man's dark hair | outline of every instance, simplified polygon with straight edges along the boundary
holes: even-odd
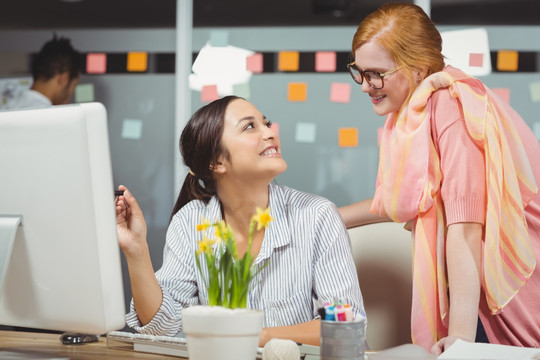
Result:
[[[61,37],[59,38],[54,34],[53,39],[44,44],[39,53],[33,57],[32,68],[33,79],[48,80],[58,74],[68,71],[70,75],[70,79],[77,78],[81,71],[81,54],[72,47],[70,39]]]

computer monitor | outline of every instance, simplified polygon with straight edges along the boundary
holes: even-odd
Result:
[[[0,324],[21,327],[96,334],[102,334],[123,328],[125,324],[125,312],[120,252],[117,240],[114,203],[114,190],[110,157],[106,110],[101,103],[87,103],[38,109],[0,112]]]

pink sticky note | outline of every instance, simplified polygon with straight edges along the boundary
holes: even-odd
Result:
[[[339,83],[335,82],[331,84],[330,99],[331,102],[344,103],[349,103],[350,101],[351,89],[351,85],[347,83]]]
[[[382,127],[377,129],[377,142],[378,146],[380,146],[383,132],[383,128]]]
[[[469,56],[469,66],[474,67],[482,67],[483,63],[483,54],[479,53],[470,53]]]
[[[499,97],[508,103],[510,103],[510,90],[507,88],[493,88],[492,91],[496,93]]]
[[[97,74],[102,74],[106,72],[106,68],[107,58],[105,53],[89,53],[88,55],[87,53],[86,66],[86,72],[90,74],[92,73]]]
[[[250,71],[254,73],[262,73],[263,71],[263,54],[261,53],[257,53],[246,57],[246,70]]]
[[[279,123],[274,122],[272,123],[270,128],[275,132],[278,137],[279,137]]]
[[[336,72],[336,52],[332,51],[320,51],[315,53],[315,68],[317,72]]]
[[[217,89],[217,85],[206,85],[202,87],[201,94],[201,101],[204,102],[210,102],[219,99],[219,95]]]

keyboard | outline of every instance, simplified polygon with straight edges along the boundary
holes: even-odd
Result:
[[[119,331],[112,331],[107,334],[107,346],[110,348],[137,351],[158,354],[169,355],[188,358],[187,342],[185,338],[164,336],[142,334]],[[301,359],[306,360],[318,360],[320,357],[319,347],[310,345],[299,344],[300,349]],[[263,349],[258,347],[256,360],[261,360]]]

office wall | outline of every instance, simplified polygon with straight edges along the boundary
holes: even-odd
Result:
[[[373,113],[369,99],[350,79],[347,73],[274,73],[254,74],[250,81],[250,100],[272,121],[279,123],[283,154],[289,169],[277,179],[278,183],[326,196],[340,206],[372,196],[376,176],[378,152],[377,132],[384,120]],[[174,74],[161,74],[150,72],[145,74],[123,74],[83,75],[79,83],[92,83],[95,88],[95,100],[104,103],[108,110],[112,160],[115,184],[125,184],[135,193],[145,213],[149,228],[148,235],[154,267],[159,269],[169,214],[175,199],[173,179],[175,165],[173,155],[178,150],[174,140],[174,109],[175,103]],[[284,50],[307,51],[331,50],[348,52],[355,27],[302,27],[298,28],[227,28],[218,30],[228,32],[228,44],[255,51],[276,52]],[[58,31],[58,35],[70,37],[76,48],[83,52],[109,52],[146,51],[152,53],[174,53],[175,29],[144,29],[104,30],[72,30]],[[0,78],[25,75],[24,55],[35,51],[51,37],[51,31],[2,31],[0,35]],[[481,78],[489,86],[495,88],[510,88],[510,102],[533,128],[540,119],[540,103],[531,101],[529,83],[540,81],[540,63],[536,72],[522,73],[497,73]],[[505,49],[540,52],[540,27],[487,27],[491,50]],[[329,101],[330,85],[335,82],[351,83],[351,101],[347,103],[334,103]],[[339,148],[337,141],[337,130],[343,127],[353,127],[359,129],[359,143],[357,147]],[[141,140],[129,140],[121,137],[123,119],[138,119],[144,123]],[[305,82],[308,87],[307,102],[288,102],[286,85],[290,82]],[[296,127],[298,123],[316,124],[314,143],[296,142]],[[193,52],[199,51],[210,38],[213,30],[200,28],[193,32]],[[193,91],[191,113],[204,104],[199,92]],[[131,296],[126,268],[124,264],[126,303]],[[443,31],[457,29],[444,26]]]

